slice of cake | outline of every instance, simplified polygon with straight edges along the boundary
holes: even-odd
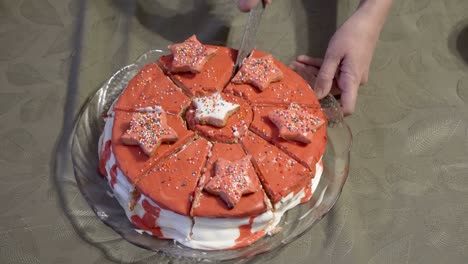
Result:
[[[242,75],[242,67],[240,70],[227,86],[224,91],[230,93],[243,97],[254,105],[288,105],[291,103],[297,103],[303,105],[320,107],[318,101],[311,88],[305,80],[296,73],[280,62],[264,52],[254,50],[249,58],[245,59],[249,62],[249,60],[257,60],[250,64],[257,64],[257,68],[249,68],[255,73],[261,69],[277,69],[267,71],[274,77],[270,78],[266,78],[263,76],[260,78],[265,80],[254,80],[258,74],[246,77]],[[276,72],[281,71],[281,76]]]
[[[124,173],[132,184],[136,183],[143,174],[154,166],[155,166],[158,161],[165,158],[182,147],[183,145],[194,137],[194,133],[186,128],[184,120],[179,116],[167,115],[167,124],[177,133],[177,140],[160,144],[158,148],[150,156],[142,150],[140,146],[125,144],[124,140],[124,136],[130,128],[130,124],[132,117],[135,113],[129,112],[115,111],[113,118],[112,140],[111,141],[112,151],[119,169]],[[148,133],[153,133],[152,131],[148,131]]]
[[[209,142],[203,138],[199,138],[188,144],[180,151],[174,154],[167,159],[160,162],[145,175],[142,180],[138,182],[137,186],[141,193],[144,194],[152,200],[157,202],[159,206],[176,213],[183,215],[189,215],[190,213],[193,196],[203,169],[204,169],[209,151],[211,147]]]
[[[262,189],[261,185],[252,163],[247,172],[251,177],[252,184],[253,184],[256,191],[244,195],[235,206],[230,207],[217,195],[205,190],[206,185],[211,182],[216,175],[216,164],[219,159],[231,161],[233,162],[245,160],[245,158],[249,157],[248,162],[251,163],[249,155],[247,156],[240,144],[234,144],[214,143],[210,156],[206,165],[206,169],[200,182],[198,191],[192,209],[192,216],[199,216],[215,218],[236,217],[248,217],[258,215],[267,211],[267,206],[265,194]]]
[[[150,63],[142,68],[138,74],[132,79],[127,87],[119,97],[114,107],[115,110],[130,111],[138,111],[138,110],[151,108],[155,106],[160,106],[168,113],[178,115],[187,107],[191,100],[183,93],[181,89],[174,84],[155,63]]]
[[[303,109],[313,117],[316,117],[319,122],[318,124],[311,126],[314,130],[309,132],[313,144],[308,144],[300,141],[292,140],[288,140],[280,136],[280,130],[272,121],[269,115],[270,115],[276,111],[283,111],[287,110],[287,107],[258,106],[253,108],[254,118],[251,125],[251,130],[268,141],[274,144],[292,157],[297,161],[303,165],[314,171],[316,163],[320,160],[327,141],[326,130],[326,120],[324,115],[320,109],[315,107]]]
[[[158,63],[170,78],[190,96],[201,96],[221,91],[230,80],[232,76],[234,68],[234,63],[237,55],[237,51],[230,48],[217,46],[203,45],[197,40],[194,35],[180,44],[179,48],[172,46],[172,55],[163,56],[159,59]],[[178,70],[174,71],[173,66],[175,57],[179,61],[187,62],[186,71]]]
[[[313,175],[311,171],[296,161],[278,148],[254,133],[248,132],[242,140],[242,144],[246,151],[246,152],[251,154],[255,165],[258,171],[259,177],[272,203],[275,204],[291,193],[297,193],[302,190],[305,182],[310,182]]]

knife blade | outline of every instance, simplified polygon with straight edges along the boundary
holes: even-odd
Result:
[[[244,32],[241,44],[236,61],[235,65],[236,71],[240,68],[245,58],[250,55],[255,45],[256,37],[257,30],[260,23],[263,12],[265,9],[265,5],[264,1],[259,1],[259,4],[249,12],[249,15],[246,24],[244,28]]]

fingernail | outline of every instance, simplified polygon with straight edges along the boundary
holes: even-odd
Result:
[[[318,99],[320,99],[321,93],[320,89],[315,88],[318,86],[314,85],[312,88],[314,92]]]
[[[318,99],[321,99],[325,96],[323,96],[321,91],[316,89],[315,88],[314,92],[316,96]]]
[[[323,89],[319,88],[318,89],[319,85],[318,87],[316,82],[313,87],[312,87],[315,94],[318,99],[323,99],[321,98],[325,97]]]

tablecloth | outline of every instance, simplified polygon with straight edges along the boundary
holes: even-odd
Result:
[[[299,239],[269,257],[268,263],[468,263],[468,0],[395,0],[379,42],[372,65],[369,83],[360,88],[356,112],[347,119],[354,136],[349,177],[339,201],[331,212],[316,226]],[[84,1],[74,0],[0,0],[0,263],[159,263],[152,253],[125,242],[97,218],[80,195],[70,198],[76,209],[67,211],[60,199],[54,177],[57,149],[64,124],[70,124],[82,104],[114,71],[131,62],[147,50],[181,41],[194,33],[205,43],[238,46],[245,17],[236,10],[231,0],[216,1],[148,0],[135,1],[115,0]],[[329,39],[336,29],[355,9],[358,1],[294,0],[274,0],[265,13],[259,33],[257,47],[272,54],[287,63],[299,54],[323,55]],[[70,100],[70,84],[76,88],[75,101]],[[71,216],[79,223],[72,226]],[[65,109],[74,113],[64,116]],[[252,263],[265,261],[253,258]]]

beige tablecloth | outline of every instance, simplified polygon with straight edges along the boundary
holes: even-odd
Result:
[[[329,215],[305,235],[276,254],[270,263],[467,263],[468,256],[468,0],[395,0],[393,8],[381,37],[372,66],[369,84],[361,88],[356,113],[348,119],[354,135],[350,176],[339,201]],[[71,198],[75,210],[68,213],[78,221],[77,229],[73,228],[61,205],[53,179],[54,152],[62,126],[65,103],[76,110],[97,87],[116,70],[131,62],[147,50],[180,41],[194,33],[203,41],[217,44],[238,45],[245,16],[234,10],[231,0],[215,1],[175,1],[141,0],[136,7],[123,0],[80,1],[76,0],[0,0],[0,263],[157,263],[150,253],[140,248],[138,255],[125,253],[137,250],[96,218],[80,195]],[[357,1],[342,0],[336,5],[326,0],[275,0],[265,13],[258,39],[258,48],[271,53],[286,63],[299,53],[322,55],[329,38],[336,28],[355,9]],[[70,63],[78,60],[78,100],[75,106],[66,100]],[[80,23],[80,4],[87,3],[84,14],[82,49],[77,51],[75,33]]]

